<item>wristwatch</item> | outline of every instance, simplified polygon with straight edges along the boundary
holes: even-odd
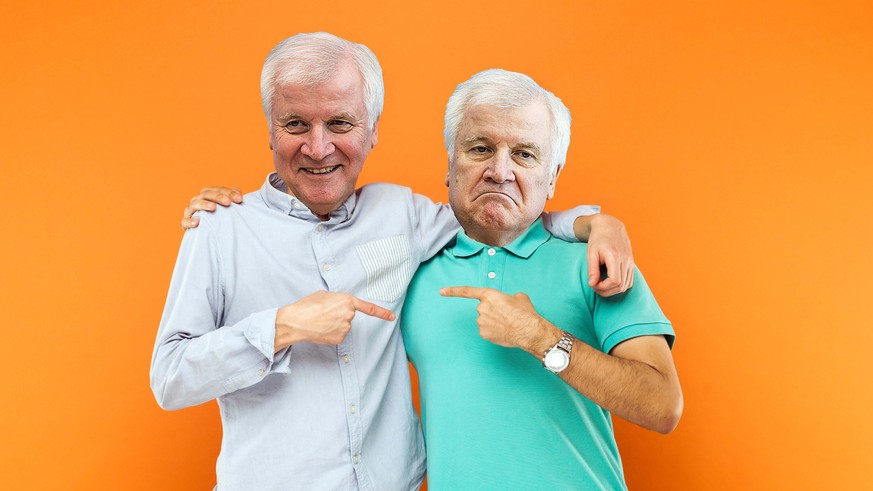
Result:
[[[557,374],[566,369],[569,364],[572,347],[575,338],[570,334],[564,331],[562,336],[556,345],[546,351],[543,357],[543,366],[547,369]]]

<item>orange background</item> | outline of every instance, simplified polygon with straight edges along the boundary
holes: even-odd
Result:
[[[870,2],[563,2],[539,7],[530,2],[351,3],[208,2],[4,2],[0,6],[0,160],[2,164],[0,304],[4,326],[0,353],[2,489],[210,490],[221,433],[215,403],[171,413],[159,409],[147,385],[150,356],[181,234],[177,224],[186,201],[203,186],[221,184],[256,190],[272,166],[258,91],[259,70],[268,51],[278,40],[300,31],[326,30],[370,46],[382,62],[387,93],[378,146],[368,160],[360,184],[382,180],[405,184],[438,200],[445,200],[442,111],[453,86],[480,70],[494,66],[525,72],[563,99],[575,116],[569,162],[550,208],[596,202],[628,224],[637,261],[679,334],[674,354],[687,400],[684,417],[675,433],[663,437],[617,420],[616,429],[631,489],[679,489],[861,489],[873,481],[873,415],[870,300],[873,151],[873,7]]]

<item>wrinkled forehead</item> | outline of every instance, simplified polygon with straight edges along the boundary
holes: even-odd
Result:
[[[478,104],[465,106],[461,123],[456,139],[458,143],[462,143],[481,140],[506,143],[511,145],[522,144],[539,147],[545,149],[549,146],[552,129],[552,117],[546,105],[535,100],[529,104],[518,107],[509,107],[486,104]]]
[[[274,94],[274,102],[275,108],[281,111],[296,110],[302,110],[333,113],[343,112],[366,117],[365,94],[363,80],[358,71],[353,68],[351,70],[339,69],[329,76],[321,80],[297,80],[285,81],[277,84]]]

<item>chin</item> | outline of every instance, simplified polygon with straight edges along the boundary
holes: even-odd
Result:
[[[512,221],[512,216],[502,207],[495,207],[489,206],[484,208],[475,214],[476,218],[475,221],[482,227],[490,229],[501,229],[505,228],[506,224]]]

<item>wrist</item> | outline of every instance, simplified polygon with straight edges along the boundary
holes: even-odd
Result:
[[[538,322],[539,326],[534,337],[533,335],[523,348],[526,351],[538,359],[540,359],[545,351],[552,347],[559,341],[564,332],[546,320],[541,318]]]
[[[299,331],[287,322],[287,306],[277,310],[275,326],[274,353],[305,340]]]
[[[592,229],[592,225],[596,217],[599,217],[599,214],[593,214],[595,215],[580,216],[575,219],[573,226],[574,236],[581,242],[587,242],[590,236]]]

